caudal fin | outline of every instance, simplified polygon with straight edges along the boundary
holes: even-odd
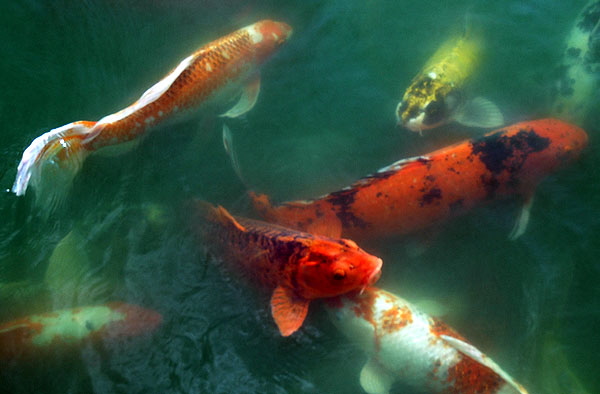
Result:
[[[97,133],[92,128],[97,122],[77,121],[52,130],[36,138],[24,152],[18,167],[16,179],[11,191],[19,196],[24,195],[30,184],[36,191],[36,202],[40,205],[52,207],[62,201],[70,187],[73,179],[81,167],[84,160],[90,152],[82,146],[82,142],[87,142],[95,137]]]

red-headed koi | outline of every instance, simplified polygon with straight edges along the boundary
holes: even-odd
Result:
[[[272,315],[282,335],[289,336],[300,328],[306,316],[311,299],[335,296],[373,284],[380,276],[382,260],[363,251],[351,240],[330,238],[306,233],[259,221],[242,218],[234,218],[221,206],[216,207],[204,202],[196,202],[194,225],[202,239],[216,256],[223,259],[224,263],[230,266],[230,271],[239,271],[250,280],[273,291],[271,299],[271,309]]]

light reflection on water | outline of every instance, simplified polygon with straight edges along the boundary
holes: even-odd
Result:
[[[280,338],[268,310],[268,295],[230,277],[192,238],[186,220],[184,201],[197,197],[225,206],[237,215],[252,215],[243,185],[236,177],[221,146],[221,121],[204,112],[197,120],[166,127],[145,140],[137,149],[117,157],[91,157],[78,176],[67,204],[45,220],[34,210],[31,195],[21,198],[3,192],[0,207],[0,282],[32,282],[0,293],[0,316],[2,321],[50,309],[120,300],[155,309],[164,315],[163,327],[149,338],[135,340],[115,352],[98,345],[85,347],[80,353],[0,370],[0,380],[15,392],[31,392],[43,386],[51,392],[168,392],[360,392],[358,378],[365,356],[337,332],[317,305],[311,309],[306,325],[296,336]],[[4,190],[10,187],[22,150],[36,136],[53,127],[78,119],[96,119],[125,105],[200,44],[261,18],[284,20],[295,28],[293,39],[263,68],[261,95],[255,108],[243,119],[230,122],[246,183],[281,200],[309,198],[337,189],[400,158],[426,152],[451,142],[474,136],[451,125],[423,137],[394,128],[393,110],[404,88],[433,50],[455,27],[467,8],[424,1],[410,7],[381,1],[316,3],[266,2],[134,2],[127,6],[112,2],[86,3],[54,2],[52,6],[33,0],[2,5],[4,84],[0,116],[5,131],[0,176]],[[362,246],[383,258],[385,264],[380,286],[410,299],[430,298],[453,307],[446,320],[534,392],[544,392],[548,366],[540,360],[550,353],[555,361],[565,357],[572,372],[592,391],[599,386],[596,327],[600,300],[596,284],[600,269],[596,263],[598,219],[596,119],[590,118],[585,126],[590,135],[590,148],[578,163],[545,180],[539,189],[528,232],[516,243],[506,240],[518,208],[514,201],[497,202],[420,235],[371,242]],[[582,4],[533,1],[496,3],[473,11],[488,30],[490,49],[476,88],[499,105],[512,122],[548,115],[553,65],[560,59],[563,40]],[[77,277],[77,289],[43,289],[42,282],[56,245],[72,231],[80,251],[67,248],[61,258],[82,261],[87,257],[89,268],[83,273],[66,264],[65,276]]]

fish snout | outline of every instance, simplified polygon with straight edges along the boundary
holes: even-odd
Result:
[[[273,42],[278,45],[284,43],[292,35],[293,29],[287,23],[268,20],[264,20],[256,24],[256,29],[260,34],[263,40],[269,42]]]
[[[374,284],[380,278],[381,274],[381,268],[383,264],[383,262],[381,258],[376,258],[375,263],[375,265],[371,273],[366,278],[363,284],[363,289],[369,286]]]
[[[422,112],[416,117],[410,118],[407,120],[403,122],[403,126],[408,129],[414,132],[417,132],[421,133],[424,128],[423,126],[423,122],[425,114],[426,113]]]

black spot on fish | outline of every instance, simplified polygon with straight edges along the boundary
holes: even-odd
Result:
[[[481,176],[481,181],[487,193],[487,199],[493,199],[495,195],[496,190],[499,188],[500,184],[496,176],[485,174]]]
[[[432,175],[428,175],[424,178],[427,180],[431,182],[434,182],[436,179],[436,177]]]
[[[460,210],[463,207],[464,203],[464,199],[459,199],[449,204],[450,211],[453,213]]]
[[[570,57],[576,58],[580,56],[581,50],[580,48],[570,47],[566,50],[566,54]]]
[[[343,190],[332,193],[326,198],[336,209],[336,216],[340,219],[342,226],[347,228],[354,227],[366,228],[368,224],[360,218],[356,217],[352,211],[352,205],[355,199],[355,195],[359,189],[355,188]]]
[[[442,198],[442,193],[441,189],[437,188],[431,188],[430,190],[423,194],[421,198],[420,199],[420,206],[428,205],[433,203],[437,200],[441,200]]]
[[[513,172],[520,168],[530,153],[538,152],[547,148],[551,144],[548,138],[541,137],[533,130],[522,130],[510,137],[506,136],[503,132],[496,133],[482,138],[472,143],[472,150],[474,155],[478,155],[480,160],[484,163],[487,169],[493,174],[499,174],[505,170]]]

